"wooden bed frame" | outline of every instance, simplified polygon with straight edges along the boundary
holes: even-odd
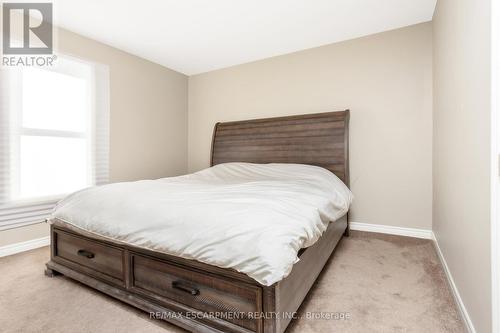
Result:
[[[51,227],[51,260],[47,263],[46,276],[63,274],[122,301],[149,312],[151,317],[164,320],[194,332],[280,333],[284,331],[323,268],[342,236],[348,234],[347,215],[330,224],[323,236],[314,245],[299,252],[300,261],[295,264],[289,276],[271,286],[264,286],[244,274],[235,271],[115,242],[68,227],[56,220]],[[349,186],[348,130],[349,110],[344,111],[233,122],[217,123],[214,128],[211,153],[211,165],[236,161],[243,162],[266,163],[274,162],[311,164],[321,166],[332,171]]]

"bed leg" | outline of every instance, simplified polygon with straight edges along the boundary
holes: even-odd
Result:
[[[47,277],[51,277],[51,278],[58,275],[60,275],[62,274],[54,270],[47,267],[44,272]]]
[[[350,235],[350,227],[348,223],[347,226],[345,230],[343,235],[345,236],[343,237],[349,237]]]
[[[349,216],[349,212],[347,212],[346,217],[346,221],[347,223],[346,228],[343,235],[345,237],[349,237],[350,235],[350,229]]]

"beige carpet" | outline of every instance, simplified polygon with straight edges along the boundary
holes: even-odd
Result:
[[[343,240],[299,311],[303,317],[293,322],[286,332],[433,332],[465,332],[448,287],[444,273],[430,241],[370,233],[353,232],[351,237]],[[0,332],[185,332],[163,321],[149,319],[149,315],[64,277],[47,278],[43,275],[44,265],[49,256],[48,247],[0,259]],[[348,319],[308,319],[311,315],[318,316],[322,310],[324,317],[332,316],[336,313],[348,313]]]

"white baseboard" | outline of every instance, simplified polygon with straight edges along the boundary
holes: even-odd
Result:
[[[384,225],[380,225],[364,223],[356,222],[349,222],[350,228],[352,230],[380,233],[395,235],[411,237],[427,239],[433,239],[433,235],[432,230],[411,228],[400,227]]]
[[[50,237],[48,236],[23,242],[15,243],[0,247],[0,257],[3,257],[30,250],[50,245]]]
[[[433,242],[437,253],[444,270],[454,298],[457,306],[461,315],[467,331],[470,333],[476,333],[476,331],[464,303],[463,302],[450,270],[449,269],[446,261],[440,248],[433,232]]]

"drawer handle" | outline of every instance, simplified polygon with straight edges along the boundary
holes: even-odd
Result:
[[[92,253],[88,251],[81,249],[82,250],[78,250],[77,254],[80,256],[83,256],[89,259],[91,259],[95,257],[96,256]]]
[[[184,284],[180,281],[173,281],[172,283],[172,287],[175,289],[177,289],[190,294],[194,296],[198,295],[200,293],[198,289],[194,288],[195,287],[188,286]]]

